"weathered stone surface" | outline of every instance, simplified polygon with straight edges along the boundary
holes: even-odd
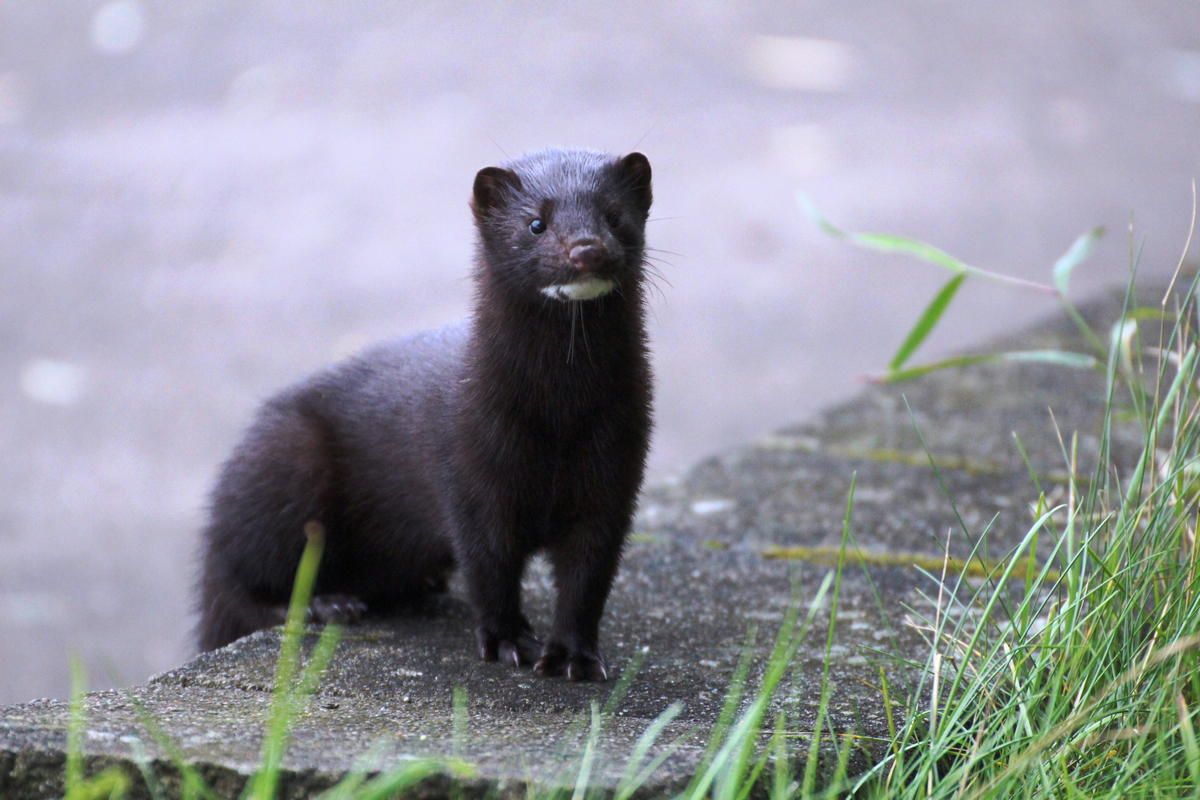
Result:
[[[881,666],[900,685],[914,676],[900,659],[923,663],[927,649],[909,621],[931,611],[932,580],[907,563],[966,554],[983,529],[991,525],[990,556],[1001,556],[1026,530],[1037,492],[1010,437],[1017,430],[1047,490],[1054,493],[1067,474],[1044,408],[1051,405],[1065,437],[1078,430],[1081,453],[1094,455],[1102,410],[1102,376],[1087,372],[1012,366],[968,369],[900,387],[869,389],[861,398],[760,443],[704,461],[676,484],[649,490],[603,628],[606,652],[620,675],[642,664],[605,727],[592,780],[614,786],[639,735],[672,702],[685,708],[660,738],[660,745],[684,737],[647,788],[659,792],[686,781],[699,759],[751,626],[758,627],[753,649],[764,656],[793,596],[802,605],[816,594],[838,544],[851,476],[857,474],[853,540],[866,556],[845,569],[829,675],[833,686],[830,724],[835,731],[878,738],[888,730],[877,685]],[[606,702],[616,685],[573,684],[475,660],[468,610],[456,585],[450,595],[408,615],[349,628],[325,680],[296,728],[287,759],[287,795],[298,796],[333,783],[369,752],[376,768],[392,767],[414,757],[458,754],[477,767],[476,777],[457,779],[470,795],[493,790],[516,793],[529,780],[572,783],[585,737],[589,704]],[[129,764],[141,747],[169,779],[174,774],[165,750],[144,728],[142,706],[205,777],[226,792],[235,790],[256,765],[280,636],[267,630],[129,690],[90,694],[85,748],[91,765]],[[67,704],[39,701],[4,709],[0,721],[0,797],[39,797],[58,790],[62,778]],[[788,709],[789,726],[801,734],[812,730],[821,680],[827,616],[819,614],[778,702]],[[552,594],[547,571],[539,565],[528,578],[529,616],[544,630]],[[1040,327],[1015,344],[1024,348],[1073,344],[1073,332],[1057,324]],[[466,734],[455,734],[451,698],[455,686],[467,691],[469,712]],[[806,548],[809,559],[767,558],[780,546]],[[912,426],[914,417],[939,468],[940,483]],[[443,777],[425,787],[427,794],[445,793],[451,779]],[[1088,310],[1093,315],[1115,314],[1111,298]],[[873,750],[862,744],[855,763],[866,764]]]
[[[991,523],[989,538],[993,551],[1001,552],[1018,540],[1030,517],[1027,501],[1037,498],[1027,475],[1005,468],[984,474],[964,469],[943,469],[944,490],[929,466],[868,458],[856,458],[760,446],[710,459],[693,470],[678,489],[650,496],[642,511],[642,520],[682,536],[722,542],[732,547],[756,550],[774,546],[836,547],[839,543],[845,504],[852,474],[856,476],[854,539],[863,549],[941,555],[949,539],[951,554],[965,556],[981,531]],[[966,527],[965,532],[955,516],[956,505]]]
[[[322,787],[377,746],[381,765],[393,766],[402,758],[455,753],[451,713],[453,687],[464,687],[469,699],[469,723],[459,751],[487,780],[554,780],[559,772],[571,776],[582,746],[589,703],[605,701],[615,685],[574,684],[475,660],[468,612],[463,602],[450,596],[415,614],[349,629],[326,679],[296,732],[288,762],[298,787]],[[795,591],[801,603],[814,594],[828,570],[826,566],[765,559],[755,551],[708,548],[695,541],[656,535],[633,544],[613,599],[605,631],[606,652],[619,671],[645,659],[605,730],[596,776],[611,783],[618,778],[639,735],[671,702],[683,703],[685,711],[664,731],[663,743],[694,731],[654,779],[659,788],[685,781],[696,763],[720,706],[750,626],[758,626],[757,650],[766,651]],[[227,781],[252,770],[257,758],[279,639],[275,631],[259,633],[155,679],[132,693],[193,759],[226,772],[209,771]],[[878,683],[876,656],[858,646],[919,653],[916,636],[893,626],[877,606],[862,572],[847,572],[837,623],[850,634],[837,644],[831,678],[838,688],[832,707],[835,729],[877,736],[887,730],[878,698],[855,687]],[[26,775],[35,762],[48,779],[61,773],[66,703],[39,702],[6,710],[0,728],[0,751],[19,754]],[[88,751],[129,758],[133,736],[157,754],[127,693],[109,690],[89,697]],[[782,696],[796,731],[812,730],[826,632],[823,624],[814,628],[796,663],[796,678]],[[871,578],[888,599],[921,605],[908,570],[892,567],[872,570]],[[539,569],[530,581],[531,618],[544,624],[549,615],[548,577]]]

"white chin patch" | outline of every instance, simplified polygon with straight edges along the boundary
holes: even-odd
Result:
[[[593,277],[589,277],[571,283],[559,284],[544,287],[540,290],[545,296],[564,302],[593,300],[608,294],[615,288],[615,282],[609,279]]]

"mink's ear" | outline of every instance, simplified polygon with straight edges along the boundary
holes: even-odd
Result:
[[[632,193],[639,209],[644,213],[648,213],[652,202],[651,174],[651,166],[646,156],[639,152],[633,152],[620,159],[616,165],[616,171],[620,184]]]
[[[491,209],[503,205],[509,194],[519,191],[522,187],[520,179],[514,172],[498,167],[486,167],[477,173],[474,183],[471,205],[476,215],[482,215]]]

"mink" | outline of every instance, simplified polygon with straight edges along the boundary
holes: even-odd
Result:
[[[599,625],[634,515],[652,428],[652,381],[645,321],[645,227],[652,200],[650,163],[640,152],[617,157],[591,151],[551,149],[478,171],[470,202],[476,229],[473,312],[466,323],[379,344],[284,391],[267,401],[219,473],[201,540],[198,640],[205,651],[281,621],[304,544],[306,525],[320,524],[327,536],[309,614],[315,622],[354,621],[368,611],[385,613],[445,589],[450,570],[460,568],[476,619],[475,640],[479,657],[574,680],[607,680],[609,670],[599,648]],[[539,640],[521,609],[521,579],[531,556],[544,553],[552,569],[557,596],[548,637]]]

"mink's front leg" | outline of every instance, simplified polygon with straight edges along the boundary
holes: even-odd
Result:
[[[465,572],[471,598],[478,616],[476,635],[479,657],[486,661],[501,661],[518,667],[532,664],[540,651],[541,643],[533,634],[530,624],[520,609],[520,585],[524,564],[514,559],[499,559],[492,557],[466,564]]]
[[[531,665],[540,653],[541,643],[533,634],[531,626],[521,610],[520,594],[522,577],[528,554],[505,529],[485,528],[482,521],[474,522],[467,518],[459,532],[475,534],[469,541],[463,536],[456,551],[462,566],[471,602],[476,612],[478,622],[476,637],[479,657],[486,661],[500,661],[517,666]],[[486,530],[493,535],[479,535]]]
[[[549,556],[554,569],[557,597],[552,633],[534,667],[539,674],[549,676],[565,675],[570,680],[606,681],[608,677],[608,667],[599,651],[598,640],[599,624],[618,564],[623,536],[623,528],[616,529],[591,526],[578,526],[567,539],[550,549]]]

